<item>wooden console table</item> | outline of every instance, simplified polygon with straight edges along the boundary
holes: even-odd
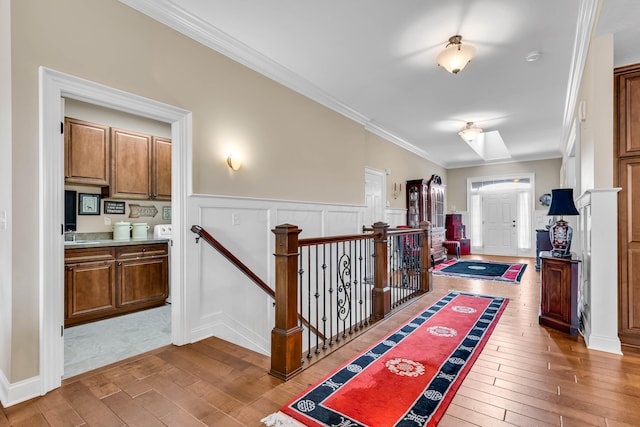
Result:
[[[578,322],[577,307],[578,280],[579,276],[578,267],[579,260],[574,257],[568,258],[553,257],[550,252],[544,251],[540,253],[541,265],[541,302],[539,318],[539,323],[573,335],[577,335],[579,326]]]

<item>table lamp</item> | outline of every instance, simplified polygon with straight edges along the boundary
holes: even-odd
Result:
[[[573,189],[568,188],[564,189],[556,189],[552,190],[551,205],[547,215],[560,216],[560,220],[556,221],[554,225],[550,227],[549,232],[550,240],[552,247],[552,256],[556,257],[571,258],[570,249],[572,238],[572,229],[566,221],[564,221],[563,216],[574,215],[579,215],[573,200]]]

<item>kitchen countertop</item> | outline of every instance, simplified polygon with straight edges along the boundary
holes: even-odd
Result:
[[[166,243],[171,239],[165,238],[148,237],[145,239],[128,239],[124,240],[102,239],[79,239],[75,242],[65,241],[64,244],[65,249],[86,248],[133,245],[143,244]]]

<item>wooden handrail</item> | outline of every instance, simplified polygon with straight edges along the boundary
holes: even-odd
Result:
[[[270,287],[251,270],[228,250],[202,227],[198,225],[193,225],[191,231],[196,234],[208,243],[219,252],[247,276],[274,300],[276,295],[275,291]],[[326,337],[312,325],[303,317],[299,313],[298,317],[302,323],[312,331],[323,339]]]
[[[218,241],[199,225],[192,225],[191,231],[199,236],[213,247],[246,275],[257,285],[272,298],[275,299],[275,291],[272,289],[250,269],[229,251]]]
[[[340,242],[362,240],[367,240],[372,238],[374,234],[356,234],[354,235],[344,235],[321,237],[307,238],[303,239],[299,239],[299,246],[310,246]]]

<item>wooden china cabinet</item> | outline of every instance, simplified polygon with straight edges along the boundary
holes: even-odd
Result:
[[[407,181],[406,187],[407,207],[407,226],[414,228],[419,228],[420,221],[428,221],[430,225],[430,238],[431,258],[433,266],[446,260],[446,251],[443,244],[445,239],[445,187],[442,183],[441,178],[437,175],[432,175],[429,180],[421,179]]]

